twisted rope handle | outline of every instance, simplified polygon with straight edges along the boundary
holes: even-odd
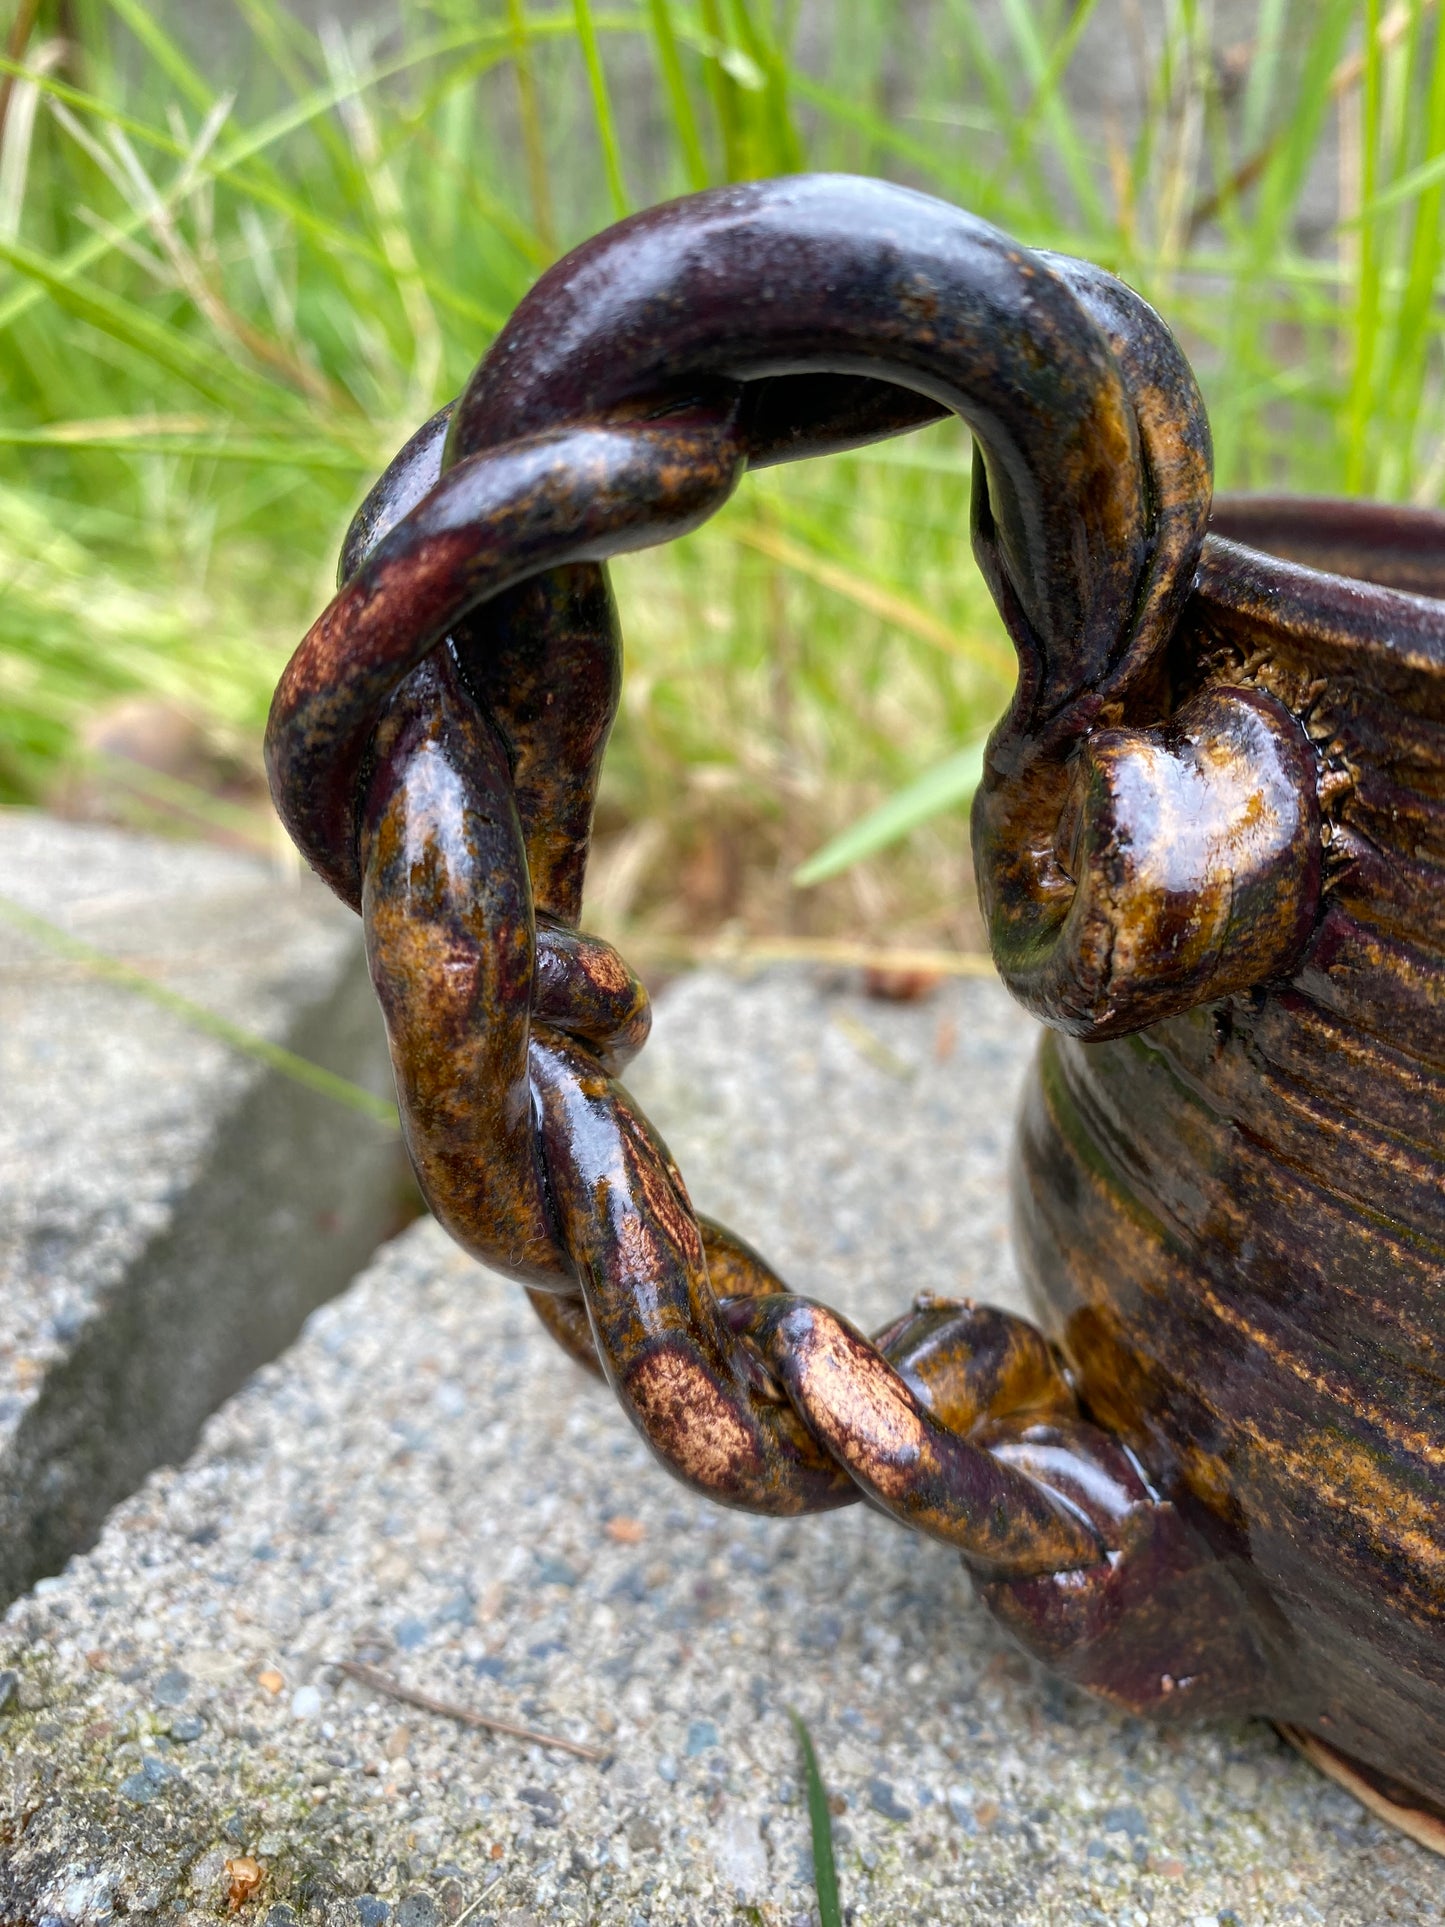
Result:
[[[266,749],[278,809],[310,862],[364,917],[373,976],[387,1021],[409,1147],[432,1209],[464,1247],[527,1286],[554,1337],[604,1373],[653,1449],[673,1471],[723,1502],[780,1513],[868,1500],[962,1552],[992,1586],[1039,1586],[1058,1576],[1108,1624],[1138,1559],[1195,1560],[1182,1526],[1125,1448],[1083,1418],[1056,1355],[1026,1323],[966,1305],[923,1305],[871,1342],[828,1309],[791,1294],[741,1239],[693,1214],[680,1173],[615,1075],[647,1034],[646,995],[613,949],[577,928],[593,798],[618,692],[619,637],[602,559],[692,529],[725,500],[746,468],[856,444],[954,410],[975,432],[974,546],[1021,657],[1018,691],[991,744],[974,829],[981,888],[1001,969],[1018,994],[1053,1021],[1099,1036],[1184,1006],[1240,976],[1280,967],[1307,929],[1313,898],[1308,748],[1289,714],[1255,691],[1212,690],[1169,720],[1169,642],[1195,568],[1209,508],[1209,437],[1193,379],[1162,323],[1130,292],[1084,264],[1032,253],[955,208],[882,183],[816,176],[697,195],[620,224],[559,263],[522,303],[456,402],[415,435],[358,513],[343,554],[342,587],[287,666],[274,702]]]

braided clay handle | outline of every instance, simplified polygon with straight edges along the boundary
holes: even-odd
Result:
[[[870,1340],[829,1309],[792,1294],[746,1243],[693,1213],[680,1173],[614,1074],[647,1035],[646,995],[617,955],[577,927],[596,779],[618,693],[619,637],[602,559],[694,527],[724,501],[745,468],[848,447],[955,411],[975,434],[974,549],[1019,652],[1019,687],[990,745],[972,833],[994,954],[1010,989],[1046,1021],[1086,1037],[1111,1036],[1289,969],[1312,925],[1321,869],[1312,749],[1290,712],[1258,689],[1214,686],[1176,705],[1171,640],[1200,555],[1212,495],[1208,428],[1190,370],[1159,318],[1125,287],[1083,263],[1032,252],[954,207],[879,183],[824,175],[694,195],[619,224],[553,267],[518,308],[458,399],[408,442],[359,513],[342,554],[342,587],[287,666],[273,706],[266,751],[278,811],[313,867],[364,916],[374,979],[388,1024],[407,1141],[432,1209],[467,1249],[528,1287],[545,1324],[572,1355],[600,1369],[667,1468],[724,1503],[784,1514],[866,1500],[962,1552],[996,1610],[1033,1649],[1122,1704],[1173,1711],[1256,1704],[1262,1672],[1236,1587],[1127,1449],[1089,1420],[1058,1354],[1024,1321],[964,1303],[923,1303]]]

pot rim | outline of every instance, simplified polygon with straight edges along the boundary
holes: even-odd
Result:
[[[1193,598],[1206,627],[1248,635],[1256,644],[1283,646],[1327,675],[1367,676],[1402,705],[1445,720],[1445,512],[1338,498],[1223,495],[1217,499],[1211,530],[1205,541]],[[1431,560],[1441,593],[1434,596],[1378,579],[1393,572],[1426,573]],[[1375,579],[1296,558],[1300,551],[1379,568]]]

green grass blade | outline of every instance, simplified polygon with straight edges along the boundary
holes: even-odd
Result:
[[[136,118],[93,93],[70,84],[53,73],[39,71],[0,53],[0,75],[27,82],[44,95],[59,101],[79,113],[87,114],[174,158],[184,159],[189,149],[170,132]]]
[[[744,50],[765,78],[755,117],[755,144],[760,162],[770,173],[800,173],[806,165],[805,151],[793,120],[789,98],[789,67],[781,46],[748,0],[733,0],[733,8]]]
[[[1334,100],[1333,77],[1358,11],[1356,0],[1317,0],[1309,33],[1294,62],[1297,79],[1289,98],[1279,101],[1277,125],[1260,175],[1248,228],[1247,246],[1230,261],[1231,296],[1219,352],[1221,363],[1232,370],[1235,378],[1217,384],[1209,397],[1219,485],[1235,487],[1252,480],[1244,466],[1242,450],[1257,421],[1240,398],[1246,379],[1255,376],[1278,316],[1280,279],[1298,273],[1291,227]],[[1321,262],[1330,281],[1339,278],[1336,265]]]
[[[286,85],[293,93],[302,94],[315,81],[317,69],[313,66],[308,72],[308,60],[315,61],[315,37],[304,30],[285,8],[270,4],[270,0],[233,0],[237,10],[257,44],[265,53]]]
[[[629,203],[622,168],[620,151],[605,71],[602,62],[591,0],[574,0],[577,33],[584,59],[598,137],[602,152],[606,177],[615,215],[620,219],[629,213]]]
[[[983,193],[981,178],[976,170],[963,170],[935,146],[900,129],[865,104],[849,98],[804,72],[794,71],[791,86],[799,98],[834,122],[863,134],[883,154],[891,155],[918,169],[938,187],[956,194],[963,205],[977,206]]]
[[[1265,266],[1281,245],[1289,219],[1298,203],[1319,143],[1323,123],[1333,103],[1332,80],[1358,12],[1357,0],[1323,0],[1316,10],[1311,37],[1306,42],[1297,86],[1282,115],[1281,138],[1262,177],[1259,199],[1251,233],[1252,251],[1257,262]]]
[[[531,39],[524,0],[508,0],[507,11],[534,226],[549,258],[557,252],[556,226],[544,135],[531,52]]]
[[[1056,200],[1046,179],[1034,143],[1025,143],[1019,154],[1012,179],[1004,179],[998,166],[976,170],[979,185],[966,203],[992,218],[999,218],[1012,199],[1028,209],[1032,215],[1057,219]],[[976,0],[951,0],[951,22],[957,29],[973,71],[983,89],[995,130],[1005,137],[1021,112],[1014,96],[1011,76],[993,51],[977,17]]]
[[[156,16],[156,9],[137,0],[108,0],[109,8],[125,25],[167,78],[203,112],[209,110],[215,97],[214,92],[171,36],[167,34]]]
[[[1384,213],[1421,195],[1445,181],[1445,154],[1435,154],[1373,197],[1359,209],[1358,213],[1340,224],[1345,228],[1364,227]]]
[[[1003,0],[1003,11],[1034,94],[1024,114],[1017,117],[1011,133],[1007,171],[1010,175],[1020,166],[1025,152],[1034,145],[1035,130],[1041,122],[1047,129],[1066,170],[1072,190],[1088,226],[1097,233],[1110,226],[1100,200],[1091,165],[1062,91],[1062,82],[1080,38],[1094,11],[1095,0],[1080,0],[1052,51],[1046,54],[1038,32],[1035,10],[1024,0]]]
[[[226,147],[207,156],[201,170],[202,178],[220,180],[335,109],[350,90],[350,85],[329,84],[279,110],[246,133],[236,135]],[[478,29],[437,36],[359,73],[354,84],[359,90],[377,86],[450,51],[475,48],[488,43],[505,45],[505,29]],[[75,279],[115,250],[109,235],[91,236],[54,262],[53,273],[62,283]],[[43,285],[34,285],[0,302],[0,332],[39,302],[44,300],[48,289]],[[114,225],[119,235],[132,237],[144,227],[144,215],[135,212]],[[179,190],[174,184],[161,193],[162,204],[170,205]]]
[[[1435,290],[1445,256],[1445,225],[1442,221],[1442,198],[1445,194],[1445,30],[1437,29],[1424,117],[1424,145],[1428,162],[1438,165],[1438,177],[1421,190],[1415,210],[1407,281],[1400,300],[1394,363],[1391,373],[1393,416],[1407,445],[1407,471],[1413,476],[1412,454],[1420,432],[1418,400],[1426,386],[1429,343],[1434,318]]]
[[[220,433],[212,435],[168,434],[139,427],[128,432],[112,431],[100,424],[87,435],[85,423],[65,423],[37,429],[11,428],[0,423],[0,446],[79,449],[123,455],[148,454],[195,457],[275,467],[294,467],[307,471],[330,471],[361,476],[374,474],[380,458],[377,452],[350,451],[331,444],[298,442],[281,437],[266,438]]]
[[[234,184],[253,203],[270,208],[328,249],[390,274],[392,267],[383,248],[353,229],[325,216],[299,196],[290,193],[269,178],[238,169]],[[434,301],[491,333],[498,331],[506,318],[506,311],[482,306],[436,275],[423,271],[420,282]],[[543,265],[532,239],[508,220],[505,210],[496,210],[483,198],[478,198],[478,206],[513,243],[534,267]]]
[[[235,403],[251,385],[234,366],[176,328],[164,324],[127,299],[65,273],[30,248],[0,238],[0,258],[46,291],[59,305],[133,349],[216,404]]]
[[[927,771],[828,842],[795,871],[791,880],[798,888],[810,887],[838,874],[896,842],[924,822],[946,810],[959,808],[970,801],[981,779],[987,735],[981,735]]]
[[[1345,483],[1351,493],[1362,492],[1366,486],[1377,344],[1380,328],[1380,230],[1376,220],[1359,227],[1353,366],[1344,423],[1346,439]],[[1359,177],[1359,202],[1362,206],[1375,200],[1380,142],[1381,49],[1379,44],[1380,0],[1366,0],[1365,15]]]
[[[708,186],[709,174],[699,126],[687,87],[669,0],[649,0],[649,16],[659,72],[666,93],[688,185],[694,191]]]
[[[307,32],[277,0],[234,0],[251,33],[294,95],[302,96],[333,64],[327,57],[327,43],[339,37],[336,22],[323,16],[324,24],[320,36]],[[311,128],[331,167],[333,180],[355,206],[364,201],[365,183],[358,176],[342,129],[331,116],[322,116]]]
[[[789,1707],[788,1714],[798,1740],[802,1757],[810,1824],[814,1875],[821,1927],[842,1927],[842,1916],[833,1847],[831,1821],[826,1790],[822,1780],[811,1736],[799,1715]]]
[[[353,1082],[205,1008],[109,954],[74,936],[8,898],[0,895],[0,918],[59,956],[79,964],[96,977],[129,990],[243,1054],[311,1090],[395,1130],[399,1129],[395,1106]]]
[[[1261,0],[1255,27],[1253,58],[1250,63],[1240,121],[1243,146],[1246,152],[1254,151],[1263,139],[1278,83],[1280,64],[1285,42],[1287,0]]]
[[[727,179],[738,180],[745,176],[747,166],[740,107],[741,90],[733,74],[729,72],[726,59],[730,45],[718,0],[699,0],[699,14],[705,39],[705,74],[722,147],[724,172]]]
[[[1012,679],[1016,666],[1010,651],[990,637],[960,632],[894,584],[817,552],[813,548],[759,522],[731,525],[732,538],[846,599],[859,609],[960,660],[972,662],[1005,679]]]

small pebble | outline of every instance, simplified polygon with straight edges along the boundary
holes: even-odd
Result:
[[[1146,1841],[1149,1834],[1149,1822],[1137,1806],[1131,1804],[1113,1807],[1106,1810],[1099,1816],[1099,1825],[1106,1832],[1123,1832],[1133,1841]]]
[[[578,1584],[580,1575],[567,1561],[556,1557],[547,1556],[539,1558],[535,1575],[539,1584],[554,1584],[572,1589]]]
[[[152,1803],[169,1783],[181,1779],[178,1769],[152,1752],[145,1757],[140,1769],[126,1777],[121,1783],[119,1790],[123,1797],[135,1804],[146,1805]]]
[[[519,1789],[518,1800],[529,1808],[537,1825],[551,1827],[559,1825],[563,1815],[563,1804],[558,1795],[550,1789],[532,1786],[527,1786]]]
[[[191,1689],[191,1680],[187,1673],[179,1667],[171,1667],[160,1674],[152,1686],[152,1703],[158,1707],[178,1707],[184,1703]]]
[[[952,1819],[968,1833],[973,1833],[978,1829],[974,1813],[975,1794],[972,1788],[962,1785],[950,1785],[946,1793],[946,1803]]]
[[[891,1783],[881,1778],[874,1778],[868,1782],[869,1803],[873,1810],[889,1820],[903,1822],[912,1818],[912,1810],[899,1799]]]

